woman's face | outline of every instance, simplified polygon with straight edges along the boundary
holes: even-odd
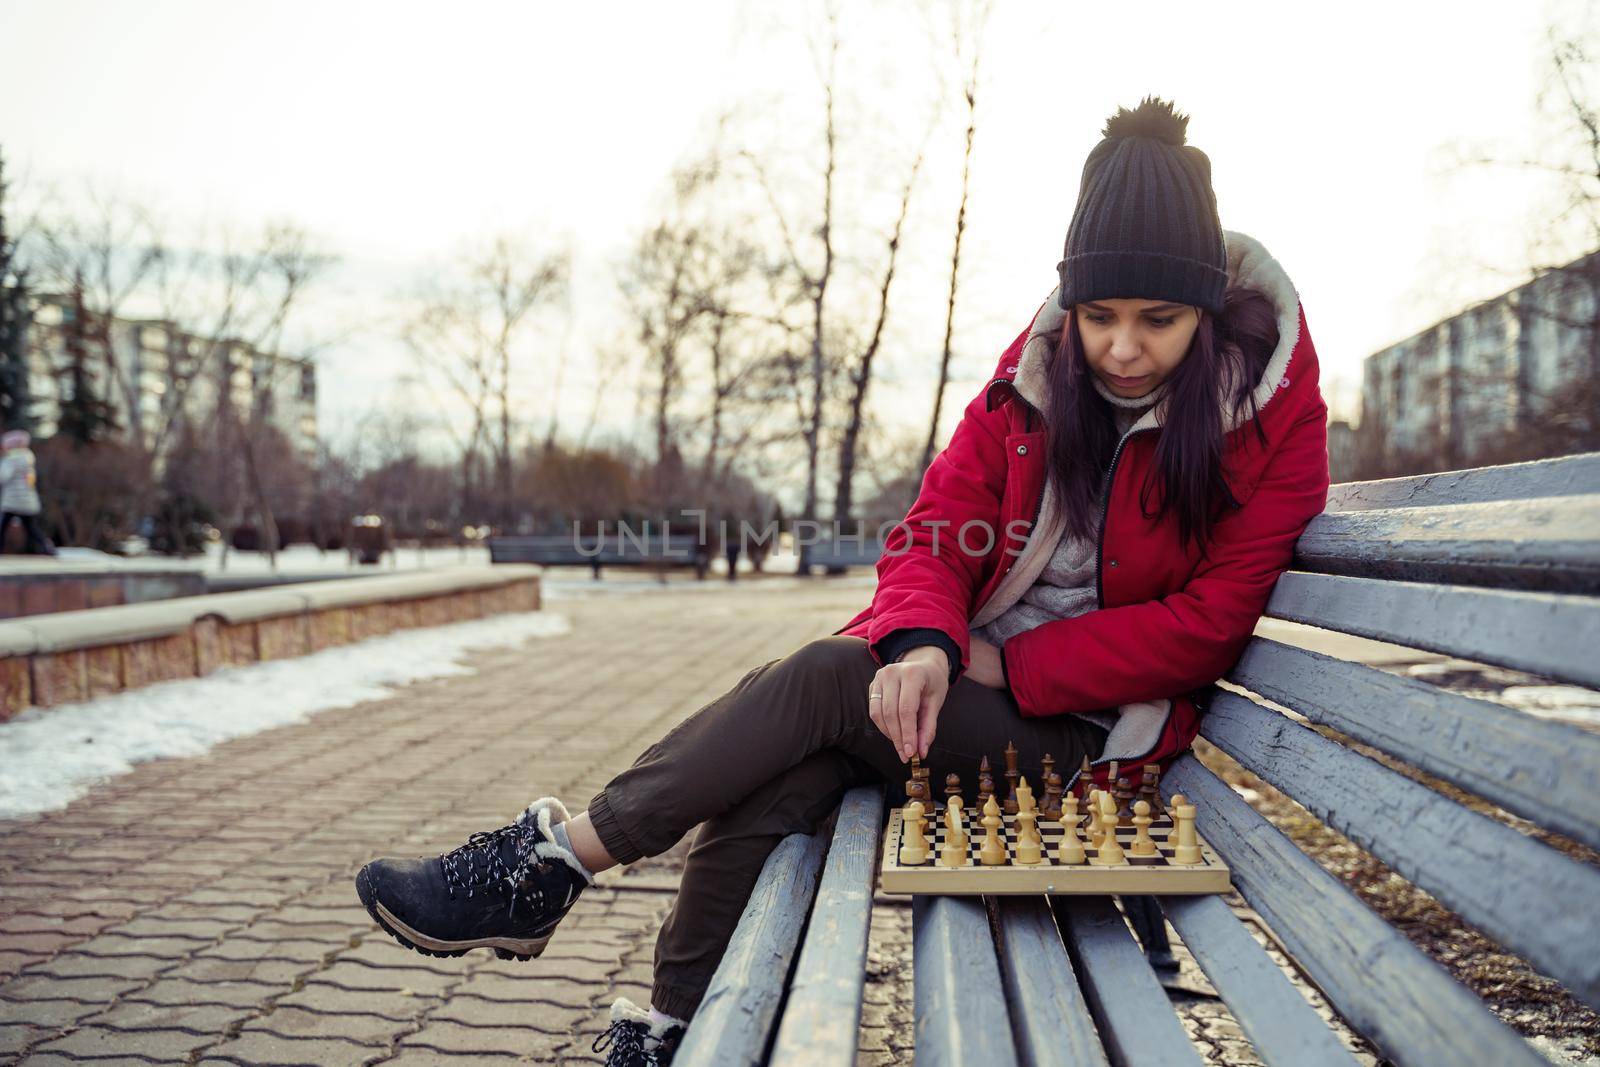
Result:
[[[1132,298],[1119,298],[1083,302],[1074,307],[1087,364],[1113,394],[1130,398],[1143,396],[1165,381],[1185,358],[1199,323],[1199,311],[1194,306]]]

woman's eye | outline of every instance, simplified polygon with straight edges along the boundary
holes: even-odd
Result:
[[[1172,324],[1175,320],[1169,316],[1165,318],[1152,318],[1148,320],[1152,325],[1158,328],[1163,328]]]
[[[1109,317],[1102,315],[1089,315],[1088,320],[1093,323],[1099,325],[1103,325],[1109,322]]]

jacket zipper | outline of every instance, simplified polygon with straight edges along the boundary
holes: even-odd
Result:
[[[1102,503],[1097,539],[1097,608],[1103,609],[1105,605],[1103,588],[1104,574],[1104,542],[1110,497],[1110,488],[1126,442],[1139,433],[1150,432],[1151,428],[1147,428],[1127,433],[1118,442],[1111,463],[1103,480],[1101,489]]]

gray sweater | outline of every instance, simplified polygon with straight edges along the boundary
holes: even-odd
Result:
[[[1013,606],[987,624],[969,630],[972,635],[998,647],[1016,635],[1050,621],[1080,616],[1097,608],[1097,547],[1095,541],[1061,535],[1037,580]],[[1118,434],[1123,434],[1158,400],[1165,389],[1165,383],[1140,398],[1124,398],[1110,392],[1097,377],[1091,376],[1095,388],[1112,406]]]

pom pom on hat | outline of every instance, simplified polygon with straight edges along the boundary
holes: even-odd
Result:
[[[1189,117],[1176,111],[1172,103],[1148,95],[1132,112],[1121,106],[1107,121],[1102,135],[1106,138],[1148,137],[1173,146],[1183,146],[1186,142],[1186,130]]]

